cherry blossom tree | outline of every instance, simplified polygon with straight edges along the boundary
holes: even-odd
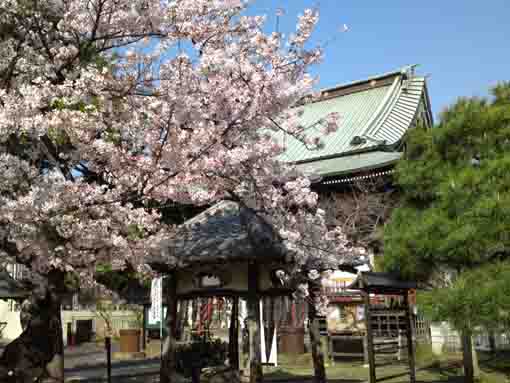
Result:
[[[315,79],[308,74],[308,67],[321,61],[322,51],[308,42],[319,17],[317,10],[305,10],[297,21],[296,31],[286,39],[282,33],[264,33],[265,16],[245,16],[246,3],[240,0],[0,0],[0,259],[20,263],[32,270],[35,289],[27,310],[31,315],[22,336],[9,345],[0,360],[0,380],[48,377],[60,382],[63,363],[60,298],[69,286],[92,284],[95,270],[102,264],[119,270],[129,265],[141,275],[151,272],[145,260],[175,228],[162,220],[161,209],[169,203],[207,205],[226,198],[245,204],[276,227],[286,247],[293,252],[297,265],[306,265],[311,254],[338,263],[356,255],[339,228],[328,228],[308,180],[276,159],[285,148],[280,138],[285,135],[294,137],[311,149],[322,144],[318,139],[310,139],[299,122],[299,107],[293,107],[311,93]],[[332,115],[315,123],[326,134],[335,130],[338,116]]]

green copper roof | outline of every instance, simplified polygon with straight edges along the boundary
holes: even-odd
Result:
[[[379,168],[395,162],[402,154],[394,151],[409,128],[413,126],[421,104],[427,100],[425,78],[415,75],[411,66],[400,70],[322,91],[322,100],[298,106],[302,109],[301,125],[307,128],[306,133],[308,137],[321,137],[324,147],[317,150],[311,150],[291,136],[280,133],[276,136],[286,149],[280,157],[282,161],[298,164],[298,168],[306,170],[313,169],[312,173],[321,176],[331,176],[352,173],[363,170]],[[324,135],[320,121],[333,112],[339,113],[339,129],[332,134]]]
[[[338,112],[340,116],[339,129],[335,132],[324,137],[322,133],[323,128],[317,125],[313,126],[306,131],[307,136],[312,137],[321,136],[325,145],[323,149],[315,150],[309,150],[300,142],[289,136],[280,135],[279,138],[287,148],[281,158],[283,161],[290,162],[309,160],[320,157],[333,155],[357,149],[356,147],[351,147],[350,143],[353,137],[362,133],[362,129],[367,126],[379,106],[383,101],[391,86],[383,86],[323,101],[308,104],[302,107],[303,113],[301,120],[302,126],[310,126],[326,116],[332,112]]]
[[[318,175],[324,177],[337,176],[351,173],[355,171],[360,171],[379,168],[394,164],[397,160],[401,158],[402,153],[396,152],[373,151],[340,157],[304,163],[297,165],[297,168],[307,175]]]

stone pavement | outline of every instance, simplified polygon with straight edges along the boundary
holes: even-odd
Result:
[[[66,382],[73,383],[106,383],[106,352],[103,344],[91,342],[65,348],[64,352],[65,374]],[[160,358],[156,356],[151,358],[138,360],[112,361],[112,383],[159,383]],[[313,383],[313,378],[296,378],[298,379],[280,380],[274,381],[274,383]],[[330,380],[330,383],[354,383],[354,381],[340,380]],[[118,351],[118,344],[113,343],[112,348],[113,352]],[[155,350],[159,349],[159,345],[155,342],[151,345]],[[2,352],[4,343],[0,339],[0,353]]]
[[[106,363],[106,351],[104,345],[105,344],[90,342],[88,343],[84,343],[77,346],[67,346],[64,350],[65,368],[74,368],[78,366],[83,366]],[[4,348],[10,342],[0,338],[0,354],[3,353]],[[112,352],[118,351],[119,347],[117,343],[112,343]]]
[[[67,346],[64,350],[64,363],[66,369],[81,366],[86,366],[106,363],[106,350],[103,343],[88,342],[90,343],[85,343],[75,346]],[[119,347],[117,343],[112,343],[112,352],[118,351]]]
[[[78,381],[90,383],[106,382],[106,351],[103,343],[97,343],[92,342],[81,344],[77,346],[67,346],[64,350],[64,364],[66,381]],[[158,356],[157,358],[118,361],[112,359],[112,383],[156,383],[159,373],[160,361]],[[0,340],[0,355],[4,348],[8,341]],[[118,343],[112,343],[112,352],[120,351]]]
[[[127,361],[112,363],[112,383],[136,382],[137,383],[156,383],[159,379],[160,360],[147,360]],[[82,367],[65,370],[65,374],[66,382],[106,383],[107,372],[105,365],[95,365],[97,366]]]

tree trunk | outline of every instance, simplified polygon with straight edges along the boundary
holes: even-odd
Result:
[[[258,291],[258,284],[259,272],[256,264],[250,264],[248,270],[248,288],[249,294],[247,302],[248,315],[247,319],[249,346],[249,383],[258,383],[262,382],[263,377],[261,359],[261,338],[260,307]]]
[[[168,281],[167,290],[165,289],[165,285],[163,282],[163,291],[167,291],[167,313],[165,321],[167,336],[164,342],[160,372],[160,383],[176,383],[176,361],[175,357],[176,339],[177,303],[176,292],[176,284],[175,273],[164,279]]]
[[[239,301],[239,297],[232,297],[232,305],[230,322],[229,333],[229,363],[232,369],[239,370],[239,331],[238,316],[239,308],[238,310]]]
[[[369,383],[375,383],[376,381],[375,357],[374,350],[374,337],[372,325],[372,318],[370,296],[369,292],[363,291],[364,306],[364,310],[366,333],[366,341],[364,347],[366,346],[366,361],[368,362],[369,370]]]
[[[312,354],[313,363],[315,380],[316,383],[326,383],[326,375],[324,361],[324,356],[320,338],[319,327],[319,320],[316,318],[309,320],[309,326],[310,342]]]
[[[467,383],[474,383],[475,379],[479,379],[479,373],[478,362],[476,353],[472,339],[472,332],[468,330],[464,330],[461,335],[462,338],[463,354],[464,375],[465,375],[464,381]]]
[[[411,383],[415,383],[416,381],[415,351],[415,348],[413,336],[413,322],[411,308],[409,300],[409,293],[407,292],[404,297],[405,307],[406,336],[407,339],[408,357],[410,380]],[[414,338],[416,335],[414,333]]]
[[[326,383],[326,374],[324,362],[324,355],[320,339],[319,324],[319,318],[317,317],[317,313],[315,305],[315,300],[320,292],[320,279],[317,281],[309,281],[309,285],[310,301],[308,309],[309,323],[310,344],[311,348],[314,369],[315,383]]]
[[[249,339],[249,349],[250,361],[249,368],[250,376],[249,383],[260,383],[262,380],[262,374],[261,355],[260,344],[261,340],[260,335],[260,320],[255,319],[253,316],[253,311],[249,309],[248,323]]]
[[[7,345],[0,359],[0,382],[19,383],[38,381],[43,382],[60,383],[64,381],[64,368],[63,339],[61,317],[61,295],[64,284],[63,273],[57,272],[51,272],[47,279],[41,279],[28,300],[23,303],[20,315],[23,331],[19,337]]]
[[[493,354],[495,354],[497,350],[496,345],[496,335],[494,331],[490,331],[488,336],[489,340],[490,348],[490,352]]]

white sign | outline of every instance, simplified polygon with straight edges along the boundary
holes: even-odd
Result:
[[[152,319],[149,314],[147,321],[147,325],[149,326],[153,326],[161,324],[159,320],[152,320]],[[166,318],[167,308],[165,307],[163,307],[163,321],[165,320],[164,318]],[[149,313],[150,315],[150,311],[149,309]]]
[[[264,364],[269,364],[277,366],[277,345],[276,341],[277,337],[276,327],[275,327],[273,335],[271,347],[269,355],[269,358],[267,357],[265,335],[265,328],[263,319],[263,301],[261,300],[259,301],[260,307],[260,320],[261,326],[260,330],[261,342],[261,362]]]
[[[364,305],[358,305],[356,309],[357,311],[357,320],[359,321],[364,320],[365,316],[364,307]]]
[[[152,280],[151,289],[151,307],[149,311],[149,316],[148,320],[149,324],[152,323],[157,323],[161,322],[162,318],[162,283],[163,279],[161,276],[160,278],[156,278]]]

